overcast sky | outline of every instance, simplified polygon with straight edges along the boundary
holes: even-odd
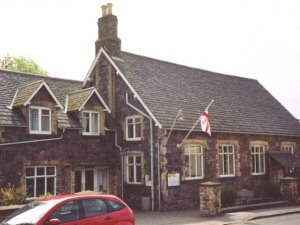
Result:
[[[52,76],[71,79],[83,80],[94,58],[94,43],[97,38],[97,20],[101,15],[101,5],[113,2],[113,14],[117,15],[119,20],[119,36],[122,41],[122,50],[186,65],[222,73],[252,78],[256,79],[292,113],[296,118],[300,118],[300,0],[204,0],[115,0],[109,1],[93,0],[0,0],[0,57],[9,54],[15,56],[23,56],[32,58]]]

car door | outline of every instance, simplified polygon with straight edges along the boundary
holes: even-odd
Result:
[[[80,214],[79,205],[77,200],[73,200],[65,203],[61,206],[56,209],[47,219],[45,224],[47,224],[48,221],[52,219],[59,219],[63,225],[80,225],[79,221],[80,219]]]
[[[87,198],[89,199],[84,199],[80,200],[83,211],[82,220],[80,220],[80,225],[114,225],[116,224],[116,220],[117,219],[112,216],[108,206],[104,200],[99,198]]]

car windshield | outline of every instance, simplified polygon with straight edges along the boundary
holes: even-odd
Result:
[[[7,218],[7,219],[2,222],[2,224],[6,225],[10,225],[31,224],[35,224],[59,201],[55,200],[48,200],[50,201],[32,202],[28,204],[16,211],[8,217]]]

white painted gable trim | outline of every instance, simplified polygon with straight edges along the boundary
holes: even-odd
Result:
[[[50,88],[44,80],[32,95],[31,95],[23,105],[25,106],[29,104],[30,104],[30,102],[32,99],[38,92],[43,86],[45,87],[53,99],[56,103],[59,108],[61,109],[65,108],[62,105],[51,90]]]
[[[108,111],[106,112],[111,113],[111,111],[104,101],[102,97],[101,97],[99,93],[96,89],[95,87],[88,97],[80,107],[79,110],[80,112],[84,107],[85,105],[94,93],[95,93],[98,98],[101,102],[105,108],[104,111]]]
[[[161,123],[157,120],[153,114],[135,90],[131,85],[124,75],[114,62],[112,59],[103,48],[104,47],[101,47],[88,72],[82,86],[85,86],[93,70],[97,63],[99,58],[100,58],[101,54],[104,54],[109,61],[116,70],[118,75],[120,75],[124,81],[133,93],[134,95],[134,97],[136,97],[145,109],[147,112],[155,122],[155,125],[159,127],[161,130],[162,126]]]

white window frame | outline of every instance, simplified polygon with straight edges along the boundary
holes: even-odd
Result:
[[[256,166],[256,162],[254,163],[255,167],[255,169],[251,168],[251,170],[252,175],[264,175],[266,172],[266,163],[265,150],[265,146],[261,145],[252,145],[250,150],[251,152],[251,166],[252,168],[253,167],[253,155],[257,155],[258,153],[259,157],[259,168],[261,164],[261,158],[263,154],[263,172],[257,172],[253,172],[253,169],[255,170],[254,171],[257,171]],[[259,153],[261,147],[263,149],[263,153]],[[252,150],[254,147],[255,152],[253,154]],[[257,151],[257,149],[258,147],[259,151]],[[254,157],[255,159],[256,161],[256,157]]]
[[[34,179],[34,195],[35,196],[26,198],[26,199],[30,200],[31,199],[35,199],[39,196],[36,196],[36,182],[37,178],[43,178],[45,179],[44,194],[46,194],[47,186],[47,178],[49,178],[53,177],[54,179],[54,195],[56,195],[56,178],[57,174],[56,170],[56,166],[28,166],[30,167],[25,167],[25,187],[27,187],[27,179]],[[26,176],[26,169],[29,169],[32,168],[34,169],[34,176]],[[54,169],[54,175],[47,175],[47,168],[49,167],[53,167]],[[43,175],[37,175],[37,169],[39,168],[44,168],[45,174]]]
[[[101,134],[100,133],[100,122],[101,124],[100,119],[101,121],[100,113],[96,111],[89,111],[86,110],[82,111],[82,123],[83,125],[84,113],[88,113],[89,115],[89,124],[90,130],[89,132],[85,132],[84,129],[82,133],[84,135],[89,135],[93,136]],[[98,116],[98,132],[93,132],[93,126],[94,128],[92,117],[93,114],[97,114]]]
[[[281,145],[281,150],[287,152],[291,152],[289,153],[294,154],[294,147],[291,145],[283,145],[282,147]]]
[[[204,161],[203,146],[198,144],[186,144],[184,147],[184,157],[187,156],[189,157],[189,163],[188,167],[189,171],[189,176],[187,176],[185,175],[185,180],[192,180],[203,179],[204,177]],[[200,158],[202,174],[201,176],[197,176],[198,169],[197,158],[198,157],[195,157],[196,163],[195,162],[196,170],[196,177],[191,177],[191,155],[195,155],[196,156],[200,155]],[[200,153],[197,153],[191,154],[191,148],[197,148],[195,147],[200,147]],[[186,165],[184,165],[184,175],[185,173],[185,171]],[[188,154],[186,154],[186,150],[188,149]]]
[[[227,165],[227,169],[231,168],[230,167],[229,155],[230,157],[232,154],[233,160],[233,173],[231,174],[221,174],[218,176],[223,177],[235,177],[235,147],[232,145],[228,145],[224,144],[226,145],[219,145],[218,150],[218,154],[222,156],[223,164],[222,162],[223,166],[223,172],[225,171],[224,158],[224,156],[225,158],[227,154],[228,155],[227,158],[228,156]],[[224,153],[224,148],[222,147],[227,147],[229,150],[229,147],[232,147],[233,151],[232,153],[226,152],[228,153]],[[221,151],[220,153],[220,149],[221,147]],[[220,161],[219,163],[220,166]],[[220,156],[219,159],[220,160]]]
[[[52,129],[51,114],[51,109],[46,107],[42,107],[32,106],[29,109],[29,133],[32,134],[51,134]],[[42,110],[48,110],[49,112],[49,131],[42,131]],[[34,109],[38,110],[38,130],[31,130],[31,109]]]
[[[127,154],[129,155],[125,155],[125,159],[126,173],[125,179],[126,183],[131,184],[142,184],[143,180],[143,158],[142,154]],[[134,180],[133,182],[129,181],[129,166],[133,166],[134,170]],[[141,168],[141,182],[137,182],[137,166],[140,166]],[[141,158],[141,163],[136,163],[136,158],[139,157]],[[129,157],[133,157],[133,163],[129,163]]]
[[[137,122],[136,124],[135,119],[139,118],[140,120],[141,129],[140,133],[142,137],[142,120],[141,116],[137,115],[138,116],[130,116],[126,117],[126,140],[129,141],[140,141],[141,139],[141,137],[136,137],[136,126]],[[128,135],[128,120],[131,119],[133,120],[133,138],[129,138]]]

